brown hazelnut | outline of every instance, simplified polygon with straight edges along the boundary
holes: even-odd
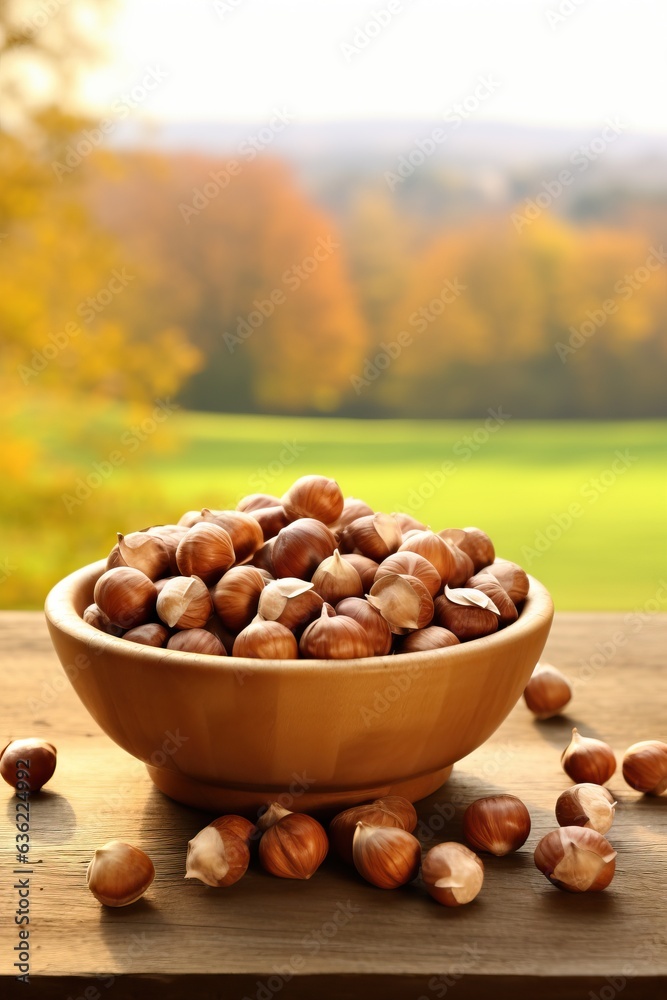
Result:
[[[357,519],[363,516],[371,516],[375,513],[371,507],[363,501],[352,497],[347,497],[344,501],[343,509],[339,517],[331,527],[337,533],[341,533],[345,527]]]
[[[214,608],[223,626],[233,633],[237,633],[247,626],[256,615],[260,598],[265,586],[265,580],[260,570],[253,566],[234,566],[226,572],[210,591]]]
[[[183,576],[199,576],[206,584],[211,584],[218,580],[225,571],[234,564],[236,557],[230,534],[225,530],[216,524],[202,521],[190,528],[180,542],[176,552],[176,560],[179,573]]]
[[[431,530],[427,529],[425,531],[410,533],[402,543],[398,552],[414,552],[426,559],[434,566],[440,577],[442,583],[448,583],[452,572],[454,561],[449,547],[446,542]]]
[[[352,659],[373,656],[373,648],[371,640],[365,629],[354,619],[338,615],[330,618],[326,604],[322,610],[321,616],[309,625],[304,632],[299,643],[299,649],[303,657],[309,659]]]
[[[525,599],[529,590],[529,578],[525,571],[517,564],[508,560],[498,558],[479,572],[492,574],[506,591],[516,606],[520,605]]]
[[[349,864],[353,864],[353,841],[357,823],[362,822],[369,826],[389,826],[413,832],[417,824],[417,813],[409,801],[399,796],[389,796],[383,799],[352,807],[336,815],[331,822],[329,829],[329,836],[331,844],[342,859]]]
[[[359,574],[352,564],[342,559],[339,551],[337,548],[333,554],[322,561],[313,574],[312,582],[315,589],[325,601],[334,604],[347,597],[362,597],[364,592],[362,582]]]
[[[292,519],[301,518],[311,518],[328,525],[332,524],[337,521],[344,509],[344,497],[336,481],[320,475],[308,475],[300,478],[292,485],[282,499],[283,505],[287,513]]]
[[[160,592],[157,599],[157,613],[161,620],[171,628],[181,629],[200,628],[204,626],[213,613],[213,607],[209,592],[204,582],[196,576],[180,576],[169,579]]]
[[[263,493],[255,493],[244,496],[237,504],[236,510],[247,513],[251,513],[257,510],[273,507],[282,507],[281,499],[272,495]]]
[[[594,783],[602,785],[608,781],[616,770],[616,762],[614,753],[609,745],[600,740],[581,736],[575,726],[572,731],[572,738],[570,743],[563,752],[561,762],[564,770],[575,783]]]
[[[369,558],[358,553],[343,553],[341,557],[345,562],[349,562],[357,571],[361,580],[364,593],[368,592],[372,586],[379,565],[376,561]]]
[[[166,643],[170,634],[168,629],[160,623],[150,622],[127,631],[124,635],[124,639],[143,645],[158,647],[163,647]]]
[[[432,847],[424,857],[422,865],[422,876],[426,890],[440,904],[450,907],[455,907],[469,903],[478,895],[482,887],[484,878],[484,867],[480,857],[463,845],[455,842],[445,842]]]
[[[479,592],[472,590],[472,592],[490,603],[485,607],[475,603],[459,603],[462,589],[452,590],[448,588],[445,594],[436,598],[434,604],[434,623],[451,631],[463,642],[484,636],[497,631],[499,623],[499,615],[497,611],[490,609],[495,607],[489,598]]]
[[[157,592],[154,584],[142,571],[129,567],[120,566],[106,571],[96,582],[94,590],[94,602],[112,623],[125,629],[129,629],[149,621],[156,607]]]
[[[313,583],[293,578],[287,577],[267,583],[259,599],[258,612],[261,618],[278,622],[293,631],[300,631],[322,613],[323,598],[315,591]]]
[[[527,841],[531,828],[531,819],[527,807],[518,797],[507,793],[479,798],[468,806],[463,817],[463,830],[466,841],[477,851],[485,851],[499,857],[516,851]]]
[[[309,581],[320,563],[334,552],[336,545],[335,537],[329,528],[318,520],[310,518],[301,518],[282,529],[273,541],[272,564],[277,578],[291,577]]]
[[[88,624],[97,629],[108,634],[118,637],[122,636],[125,630],[119,626],[113,624],[105,614],[100,610],[96,604],[90,604],[84,611],[82,615],[83,620]]]
[[[394,517],[381,513],[370,515],[365,515],[351,522],[343,531],[340,537],[341,545],[341,551],[357,552],[379,563],[388,556],[397,551],[402,541],[402,533],[398,524]]]
[[[622,766],[624,779],[632,788],[645,794],[660,795],[667,790],[667,743],[657,740],[649,740],[633,744],[625,753]]]
[[[202,517],[205,522],[214,524],[226,531],[230,537],[235,555],[235,560],[238,565],[249,561],[265,542],[262,530],[257,519],[250,514],[241,511],[215,510],[202,508]]]
[[[354,864],[358,872],[368,881],[379,888],[388,889],[397,888],[413,880],[418,874],[421,857],[421,850],[419,842],[413,835],[402,828],[390,826],[371,826],[359,820],[354,833],[352,851]]]
[[[54,745],[41,739],[33,737],[20,739],[9,742],[0,753],[0,773],[6,782],[19,791],[38,792],[51,778],[55,770],[57,758],[57,751]]]
[[[290,812],[275,803],[259,818],[258,827],[263,831],[259,846],[259,859],[263,867],[272,874],[283,878],[302,879],[309,880],[323,862],[328,852],[329,843],[326,833],[321,825],[310,815]]]
[[[536,867],[557,887],[563,890],[573,892],[600,891],[608,886],[614,876],[616,852],[602,835],[590,828],[577,826],[559,828],[549,833],[541,839],[535,850],[534,859]]]
[[[226,650],[220,639],[210,631],[203,628],[194,628],[178,632],[167,641],[167,649],[202,654],[222,656],[226,656]]]
[[[386,575],[395,574],[415,577],[421,581],[427,589],[431,597],[435,597],[442,588],[442,581],[437,569],[429,560],[415,552],[408,550],[402,550],[388,557],[380,564],[375,575],[375,582]]]
[[[291,520],[282,506],[272,506],[251,511],[251,516],[255,518],[259,524],[265,541],[275,537]]]
[[[545,720],[559,714],[569,702],[572,696],[572,689],[566,677],[555,667],[546,663],[538,663],[524,691],[524,698],[528,707],[538,719]]]
[[[367,601],[384,617],[393,633],[401,635],[411,630],[424,628],[432,622],[434,608],[433,600],[424,584],[415,577],[395,574],[382,577],[376,581],[367,597]]]
[[[490,538],[485,532],[478,528],[474,527],[467,527],[463,529],[464,531],[464,537],[457,542],[458,546],[472,558],[475,573],[494,561],[495,557],[495,552],[493,544]]]
[[[460,640],[448,629],[437,626],[430,626],[413,632],[402,637],[399,641],[397,652],[404,653],[411,653],[447,647],[460,644]]]
[[[290,630],[276,621],[267,621],[257,618],[237,636],[233,646],[232,655],[236,657],[243,657],[263,659],[275,659],[279,660],[294,659],[298,658],[298,648],[296,639]]]
[[[499,627],[504,627],[515,622],[518,618],[517,608],[505,590],[491,574],[480,573],[475,575],[467,582],[466,586],[480,591],[491,599],[499,612]]]
[[[155,535],[148,532],[137,531],[125,535],[117,533],[117,557],[113,559],[114,565],[120,565],[129,566],[140,570],[152,580],[156,580],[169,572],[170,564],[169,550],[163,540]]]
[[[392,633],[388,623],[377,610],[362,598],[350,597],[342,600],[336,606],[336,614],[353,619],[361,625],[369,637],[373,650],[374,655],[386,655],[391,652],[392,642]]]

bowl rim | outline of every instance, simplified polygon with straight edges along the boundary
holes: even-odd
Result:
[[[529,591],[517,621],[492,634],[445,648],[408,653],[396,653],[363,658],[341,659],[266,659],[198,653],[141,645],[103,632],[84,621],[74,606],[74,595],[85,586],[91,586],[106,569],[106,558],[73,571],[54,585],[46,597],[44,611],[49,627],[87,645],[95,654],[107,653],[156,666],[167,663],[187,669],[212,669],[228,673],[290,671],[308,676],[318,674],[323,669],[344,673],[362,667],[365,672],[385,673],[391,669],[430,668],[441,669],[443,664],[464,660],[471,655],[500,653],[542,628],[545,619],[550,621],[554,612],[553,600],[546,587],[529,574]]]

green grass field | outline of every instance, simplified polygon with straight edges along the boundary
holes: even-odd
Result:
[[[54,545],[48,583],[85,560],[104,554],[113,542],[113,532],[104,527],[105,545],[98,534],[112,510],[128,511],[119,531],[170,520],[188,508],[233,506],[241,495],[256,490],[280,495],[297,476],[314,470],[337,478],[345,493],[360,497],[380,511],[406,510],[435,528],[478,524],[492,536],[499,554],[517,561],[549,587],[558,609],[630,610],[644,607],[662,588],[662,601],[667,595],[667,479],[665,473],[665,429],[663,423],[567,423],[499,421],[422,422],[321,420],[177,413],[157,430],[154,441],[128,455],[120,468],[74,513],[78,533],[89,523],[88,543]],[[174,434],[180,443],[176,450],[159,450]],[[90,470],[91,456],[81,456],[81,474]],[[22,603],[40,606],[42,593]]]

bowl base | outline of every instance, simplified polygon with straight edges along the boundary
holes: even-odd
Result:
[[[228,787],[201,782],[173,770],[146,765],[150,777],[159,790],[180,803],[222,815],[226,813],[236,813],[256,817],[260,809],[276,800],[294,811],[339,811],[354,805],[388,795],[401,795],[413,802],[430,795],[448,780],[452,770],[452,766],[395,783],[345,791],[332,790],[306,791],[292,795],[276,789],[266,790]]]

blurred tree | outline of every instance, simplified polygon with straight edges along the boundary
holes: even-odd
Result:
[[[0,230],[0,327],[3,339],[0,386],[3,401],[4,485],[0,505],[6,526],[5,555],[13,569],[0,573],[4,604],[39,603],[48,561],[32,554],[58,549],[66,560],[56,572],[80,562],[81,554],[104,538],[103,552],[119,523],[120,496],[110,501],[103,491],[85,508],[80,497],[93,495],[85,476],[103,484],[116,467],[108,455],[118,453],[121,465],[136,448],[131,429],[151,416],[200,364],[200,353],[173,323],[155,324],[147,307],[141,267],[112,236],[101,229],[84,204],[83,193],[91,161],[83,156],[77,167],[59,178],[53,163],[67,144],[80,142],[85,121],[64,106],[95,51],[89,39],[96,36],[104,4],[73,0],[66,4],[9,1],[0,7]],[[161,438],[144,434],[144,452]],[[66,497],[78,490],[80,495],[69,508]]]
[[[386,337],[393,310],[405,291],[407,275],[404,261],[412,256],[411,232],[405,218],[399,215],[395,202],[386,187],[362,186],[351,206],[345,236],[349,249],[351,271],[365,318],[372,332],[374,343]]]
[[[104,32],[115,6],[115,0],[3,0],[0,10],[0,118],[2,130],[22,137],[34,146],[52,139],[56,119],[61,118],[63,126],[61,135],[66,133],[68,119],[72,124],[71,112],[64,109],[76,103],[77,89],[85,72],[99,60],[102,52]]]
[[[423,416],[472,416],[502,402],[515,416],[540,416],[661,415],[666,410],[659,372],[667,356],[666,318],[667,265],[658,247],[654,252],[641,232],[572,227],[545,214],[519,236],[509,227],[507,216],[489,217],[480,224],[447,233],[413,264],[407,292],[396,307],[392,330],[405,330],[410,340],[381,378],[369,379],[365,390],[385,412]]]
[[[359,364],[366,346],[366,327],[359,311],[338,232],[332,220],[308,201],[285,166],[271,159],[242,162],[237,173],[230,162],[183,156],[164,160],[157,156],[129,154],[123,158],[119,176],[112,183],[100,172],[88,198],[103,225],[114,231],[132,257],[146,262],[153,317],[182,325],[206,357],[206,367],[190,381],[183,394],[183,403],[202,409],[240,411],[333,412],[349,387],[349,374]]]

